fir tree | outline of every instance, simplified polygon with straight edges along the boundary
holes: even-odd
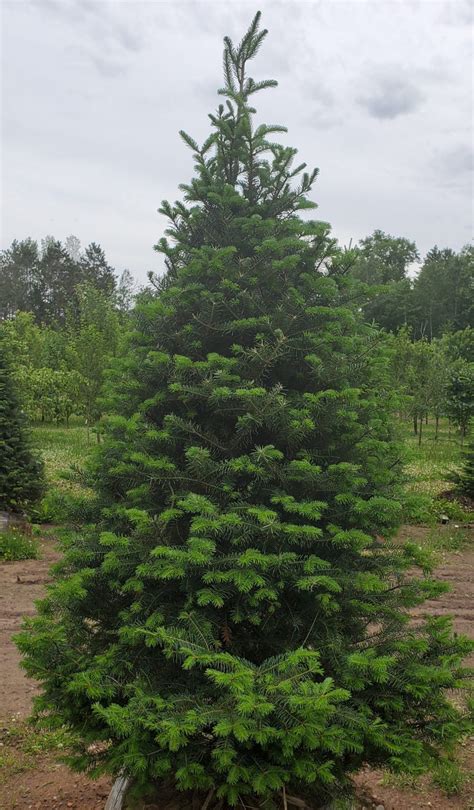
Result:
[[[32,453],[23,415],[21,411],[10,369],[7,363],[2,346],[0,344],[0,510],[11,511],[21,511],[26,509],[40,497],[43,487],[42,463]]]
[[[453,479],[456,484],[456,490],[459,494],[464,495],[474,500],[474,439],[471,439],[468,447],[464,454],[463,465],[460,472],[453,476]]]
[[[22,241],[14,240],[8,249],[0,251],[0,320],[11,318],[19,310],[29,310],[32,305],[33,294],[31,281],[38,272],[39,258],[38,245],[34,240],[28,238]]]
[[[295,163],[295,150],[272,141],[284,127],[254,124],[253,95],[277,83],[251,79],[246,69],[265,38],[258,13],[238,47],[225,38],[223,103],[211,117],[212,133],[201,147],[185,131],[180,134],[195,156],[196,176],[184,190],[184,202],[162,204],[171,226],[156,248],[165,256],[167,271],[158,297],[143,296],[137,310],[129,354],[113,373],[108,435],[92,472],[98,500],[95,523],[79,533],[66,555],[58,583],[20,640],[29,673],[44,683],[38,707],[75,728],[80,740],[75,766],[129,773],[139,791],[173,785],[206,805],[281,807],[284,793],[304,797],[313,805],[350,788],[349,775],[367,762],[416,773],[431,762],[441,744],[454,740],[463,722],[445,692],[462,682],[461,660],[469,643],[452,636],[446,619],[411,625],[408,609],[443,590],[427,577],[409,578],[407,569],[424,562],[416,545],[398,547],[389,542],[400,517],[398,448],[391,436],[386,366],[377,331],[360,321],[348,267],[353,258],[338,249],[325,223],[301,217],[317,173]]]
[[[101,292],[109,298],[112,296],[116,289],[116,280],[114,271],[107,261],[102,247],[93,241],[87,247],[84,254],[80,259],[81,279],[82,283],[88,283]]]

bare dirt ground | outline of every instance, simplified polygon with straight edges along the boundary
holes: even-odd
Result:
[[[11,732],[22,725],[30,713],[36,687],[20,667],[20,656],[11,636],[20,629],[22,617],[35,614],[34,602],[43,595],[50,567],[59,557],[52,538],[44,538],[41,543],[41,559],[0,563],[0,810],[66,808],[74,810],[85,810],[103,808],[110,788],[109,779],[93,782],[81,775],[74,774],[64,765],[58,762],[60,751],[42,756],[25,756],[21,748],[21,739],[12,738]]]
[[[375,806],[382,805],[387,810],[413,810],[417,808],[431,808],[435,810],[474,810],[474,784],[467,782],[460,794],[449,797],[442,791],[436,789],[428,777],[417,781],[415,789],[402,788],[393,785],[382,772],[367,769],[357,775],[355,782],[372,799]],[[471,545],[470,549],[447,553],[436,571],[437,578],[450,584],[451,590],[435,600],[428,601],[414,613],[420,615],[452,615],[454,619],[454,628],[456,632],[474,639],[474,550]],[[460,752],[460,759],[467,774],[474,774],[474,737],[466,741]],[[429,530],[419,526],[407,526],[402,529],[399,539],[409,539],[422,542]],[[474,666],[474,655],[466,663]],[[474,533],[471,528],[470,535],[474,539]],[[452,531],[448,526],[445,531]]]
[[[34,602],[43,595],[50,565],[59,558],[53,539],[45,538],[42,542],[42,559],[0,564],[0,750],[0,810],[43,810],[61,808],[76,810],[96,810],[104,807],[111,783],[105,778],[92,782],[82,775],[75,774],[59,762],[60,746],[47,753],[36,752],[25,755],[19,735],[17,749],[12,729],[25,724],[36,688],[25,676],[19,665],[20,656],[11,638],[20,628],[22,616],[34,614]],[[414,810],[419,807],[435,810],[474,810],[474,799],[467,784],[458,795],[449,797],[428,779],[419,780],[414,788],[402,787],[379,771],[366,770],[357,775],[356,781],[360,794],[360,808],[383,806],[384,810]],[[455,630],[474,637],[474,553],[472,549],[446,554],[437,572],[438,577],[451,583],[451,591],[437,600],[424,604],[422,612],[434,615],[452,614],[455,618]],[[474,771],[474,737],[462,747],[461,756],[466,770]],[[404,531],[405,536],[422,539],[427,530],[420,527],[407,527]],[[169,804],[165,806],[156,810],[169,810]]]

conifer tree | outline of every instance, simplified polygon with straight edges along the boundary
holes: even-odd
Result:
[[[0,511],[21,511],[26,509],[40,497],[43,486],[42,464],[32,452],[23,416],[10,369],[0,344]]]
[[[470,442],[464,454],[463,465],[460,472],[453,476],[452,480],[456,483],[456,489],[459,494],[464,495],[474,500],[474,437]]]
[[[353,258],[338,249],[325,223],[301,216],[315,205],[307,199],[317,173],[295,162],[296,151],[272,140],[284,127],[254,123],[253,96],[277,82],[252,80],[247,67],[266,37],[258,13],[238,47],[225,38],[223,102],[211,117],[212,132],[201,147],[185,131],[180,134],[195,156],[196,175],[183,189],[185,201],[161,206],[171,225],[157,246],[168,267],[158,297],[142,296],[128,355],[112,374],[108,434],[92,471],[98,502],[95,522],[79,532],[67,554],[56,586],[20,639],[29,673],[44,683],[39,708],[75,728],[80,740],[75,766],[130,774],[138,790],[162,791],[164,784],[188,792],[185,807],[283,807],[285,794],[304,797],[313,808],[350,788],[349,776],[366,762],[416,773],[435,759],[439,746],[456,738],[463,722],[445,692],[462,681],[461,660],[468,642],[452,636],[445,618],[412,625],[408,610],[443,589],[427,577],[409,578],[407,569],[422,561],[417,545],[395,546],[389,541],[400,518],[398,448],[391,435],[386,365],[376,331],[360,321],[347,268]]]

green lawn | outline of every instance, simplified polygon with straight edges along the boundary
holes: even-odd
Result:
[[[413,428],[411,422],[405,421],[398,422],[401,437],[405,446],[407,454],[406,472],[411,482],[410,489],[430,495],[434,497],[450,487],[448,475],[460,466],[463,448],[461,444],[459,433],[450,425],[446,419],[440,420],[438,438],[435,440],[435,422],[430,417],[428,425],[424,424],[421,445],[418,444],[418,437],[414,435]]]
[[[69,471],[72,466],[82,466],[86,459],[89,452],[95,445],[95,435],[88,436],[87,428],[81,424],[74,424],[67,428],[63,426],[37,424],[32,429],[34,444],[40,451],[44,460],[47,482],[51,487],[70,488],[62,476]]]

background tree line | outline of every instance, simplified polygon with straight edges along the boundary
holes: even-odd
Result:
[[[13,241],[10,247],[0,252],[0,319],[12,318],[19,311],[32,313],[36,324],[62,326],[72,311],[79,309],[80,288],[87,284],[101,293],[120,310],[129,309],[133,284],[131,273],[126,269],[118,279],[114,269],[107,261],[104,251],[99,244],[92,242],[82,251],[79,239],[72,234],[62,243],[51,236],[46,236],[40,243],[30,238]]]
[[[435,246],[426,255],[417,273],[413,266],[421,260],[416,244],[404,238],[395,238],[377,229],[373,234],[360,242],[355,251],[351,272],[361,283],[361,306],[366,320],[376,323],[385,332],[393,385],[399,394],[400,415],[413,420],[413,429],[422,443],[423,423],[431,415],[436,423],[436,438],[440,417],[447,416],[458,429],[463,441],[474,411],[474,254],[472,246],[466,246],[457,253],[449,248],[441,249]]]
[[[71,416],[82,416],[92,426],[101,416],[100,396],[106,370],[112,358],[121,354],[134,296],[133,278],[127,270],[119,277],[108,262],[101,246],[93,242],[83,250],[77,237],[71,236],[62,243],[50,236],[42,240],[41,245],[29,238],[15,242],[0,254],[0,337],[15,374],[24,407],[31,419],[68,423]],[[377,323],[385,336],[386,354],[393,386],[399,395],[400,416],[411,420],[421,443],[423,435],[423,421],[432,416],[437,426],[441,417],[448,416],[465,437],[474,408],[474,373],[473,250],[468,245],[459,252],[435,247],[427,253],[418,272],[413,270],[421,257],[414,242],[376,230],[351,251],[352,259],[346,263],[350,274],[359,281],[360,306],[367,321]],[[159,295],[160,285],[156,283],[141,295]]]
[[[381,327],[390,332],[396,332],[403,327],[409,327],[414,339],[426,339],[430,341],[448,332],[454,332],[473,326],[474,310],[474,251],[472,246],[467,245],[458,253],[449,248],[439,249],[436,245],[427,253],[416,275],[410,274],[415,263],[419,263],[420,256],[415,243],[403,238],[394,238],[377,229],[373,234],[359,243],[352,272],[371,289],[372,293],[364,305],[364,313],[368,320],[374,320]]]
[[[91,242],[82,252],[78,237],[70,236],[62,243],[52,237],[45,237],[40,246],[33,239],[15,240],[9,248],[0,253],[0,338],[5,357],[13,371],[23,407],[31,419],[46,422],[68,422],[72,415],[84,417],[88,425],[93,425],[101,416],[100,395],[105,371],[112,358],[120,352],[120,343],[134,295],[133,277],[126,269],[119,278],[108,262],[100,245]]]

